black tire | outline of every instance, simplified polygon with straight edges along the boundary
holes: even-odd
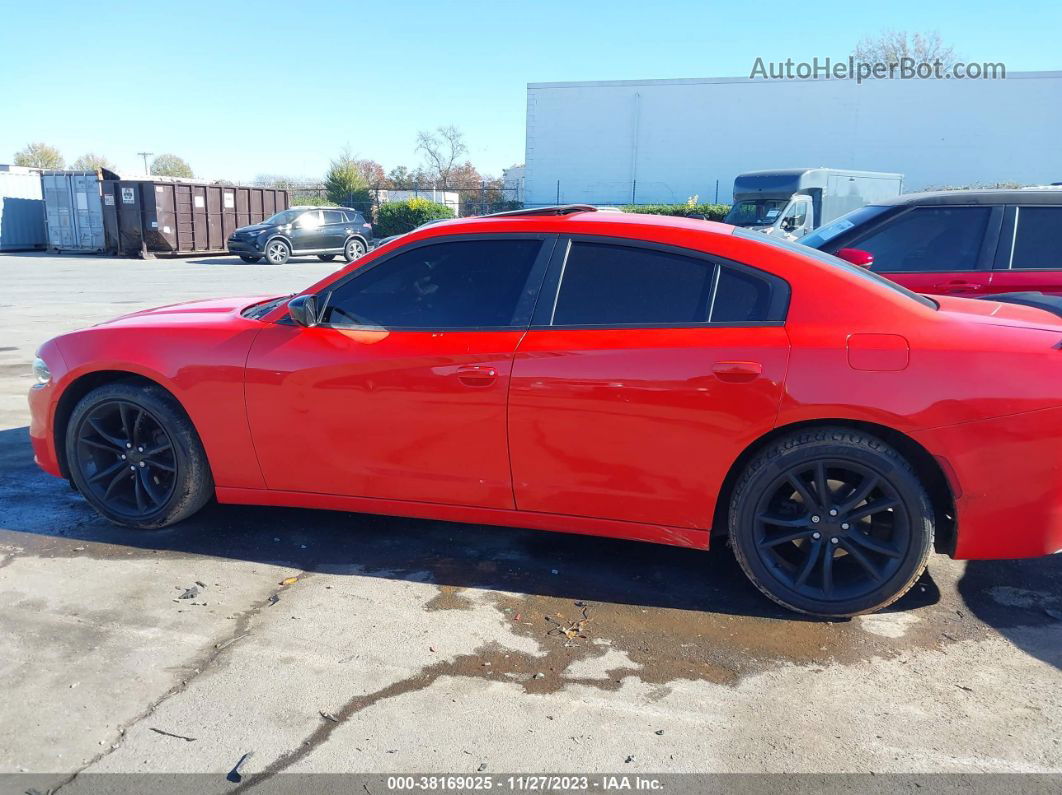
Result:
[[[797,432],[774,441],[750,462],[736,484],[729,510],[729,537],[738,562],[753,584],[770,599],[792,610],[824,617],[845,617],[876,611],[896,601],[912,587],[924,570],[933,547],[934,514],[930,500],[909,462],[894,448],[874,435],[844,427],[821,427]]]
[[[259,262],[262,258],[261,256],[257,256],[239,255],[241,260],[247,263],[255,263]]]
[[[366,253],[367,249],[366,244],[361,240],[357,238],[352,238],[345,243],[344,250],[344,256],[347,262],[352,262],[358,259]]]
[[[200,510],[210,499],[214,491],[213,482],[205,452],[195,429],[179,404],[161,387],[128,382],[116,382],[96,388],[77,403],[67,426],[65,446],[70,475],[75,487],[100,514],[116,524],[139,529],[156,529],[179,522]]]
[[[266,245],[266,249],[265,258],[270,264],[279,265],[285,264],[291,256],[291,250],[289,245],[282,239],[275,239],[269,241]]]
[[[320,254],[322,255],[317,255],[320,260],[325,262],[332,261],[338,256],[334,254]]]

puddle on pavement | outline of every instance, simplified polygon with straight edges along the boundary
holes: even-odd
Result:
[[[897,612],[877,614],[870,628],[860,619],[834,622],[750,616],[614,603],[590,603],[546,596],[492,593],[487,596],[515,634],[536,640],[543,656],[525,654],[495,645],[454,661],[449,675],[474,676],[491,680],[519,682],[528,693],[550,693],[574,683],[615,691],[627,676],[661,687],[682,679],[734,685],[746,676],[788,665],[850,665],[876,657],[891,658],[916,649],[943,649],[951,643],[983,637],[983,629],[955,619],[919,620],[914,613]],[[424,608],[430,610],[469,610],[477,606],[457,588],[445,585]],[[572,674],[569,669],[618,652],[631,662],[615,667],[606,667],[596,677]],[[571,627],[587,637],[567,637],[562,629]]]

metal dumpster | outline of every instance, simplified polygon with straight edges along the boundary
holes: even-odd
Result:
[[[105,181],[103,185],[104,209],[108,222],[117,231],[118,253],[136,256],[226,253],[226,240],[237,227],[258,223],[277,212],[289,208],[287,191],[269,188],[211,184],[184,180],[155,178],[150,180],[131,180]]]
[[[44,249],[47,241],[44,207],[39,170],[17,166],[0,164],[0,251],[14,251]]]
[[[44,199],[48,249],[55,252],[102,253],[108,251],[108,242],[105,236],[101,195],[101,173],[93,171],[44,171],[41,175],[41,183]]]
[[[123,178],[105,169],[100,172],[46,172],[42,178],[47,215],[49,248],[56,251],[93,252],[138,256],[226,253],[226,240],[237,227],[258,223],[276,212],[289,208],[287,191],[271,188],[239,186],[163,177]]]

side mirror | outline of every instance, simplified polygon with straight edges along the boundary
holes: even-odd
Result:
[[[305,327],[312,327],[318,325],[318,309],[315,295],[306,295],[300,295],[290,300],[287,306],[289,313],[292,319],[297,325]]]
[[[874,257],[872,253],[863,249],[853,248],[842,248],[835,252],[835,256],[852,264],[862,267],[869,268],[873,265]]]

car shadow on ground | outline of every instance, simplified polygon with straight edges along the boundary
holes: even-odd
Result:
[[[1062,553],[1046,557],[1018,560],[969,560],[957,587],[962,600],[973,615],[996,630],[1024,652],[1062,670],[1062,649],[1057,628],[1062,619]]]
[[[237,256],[222,255],[191,258],[180,258],[179,261],[194,265],[217,265],[251,267],[281,267],[270,263],[263,258],[256,262],[251,263],[245,262]],[[338,266],[347,264],[343,258],[337,255],[333,260],[323,261],[316,256],[293,256],[284,264],[291,265],[307,264],[324,265],[333,264]]]
[[[128,559],[131,549],[153,554],[158,550],[280,565],[306,571],[422,581],[455,588],[511,592],[568,599],[790,620],[816,620],[790,612],[765,599],[745,578],[728,547],[720,543],[709,552],[637,542],[501,527],[299,509],[211,505],[180,525],[157,531],[132,531],[105,522],[63,481],[45,474],[34,465],[26,428],[0,431],[0,531],[24,534],[17,542],[32,553],[34,546],[46,547],[49,555],[79,554],[99,558]],[[938,603],[941,594],[928,571],[913,590],[889,609],[903,611]],[[89,550],[70,553],[56,538],[93,542]]]

